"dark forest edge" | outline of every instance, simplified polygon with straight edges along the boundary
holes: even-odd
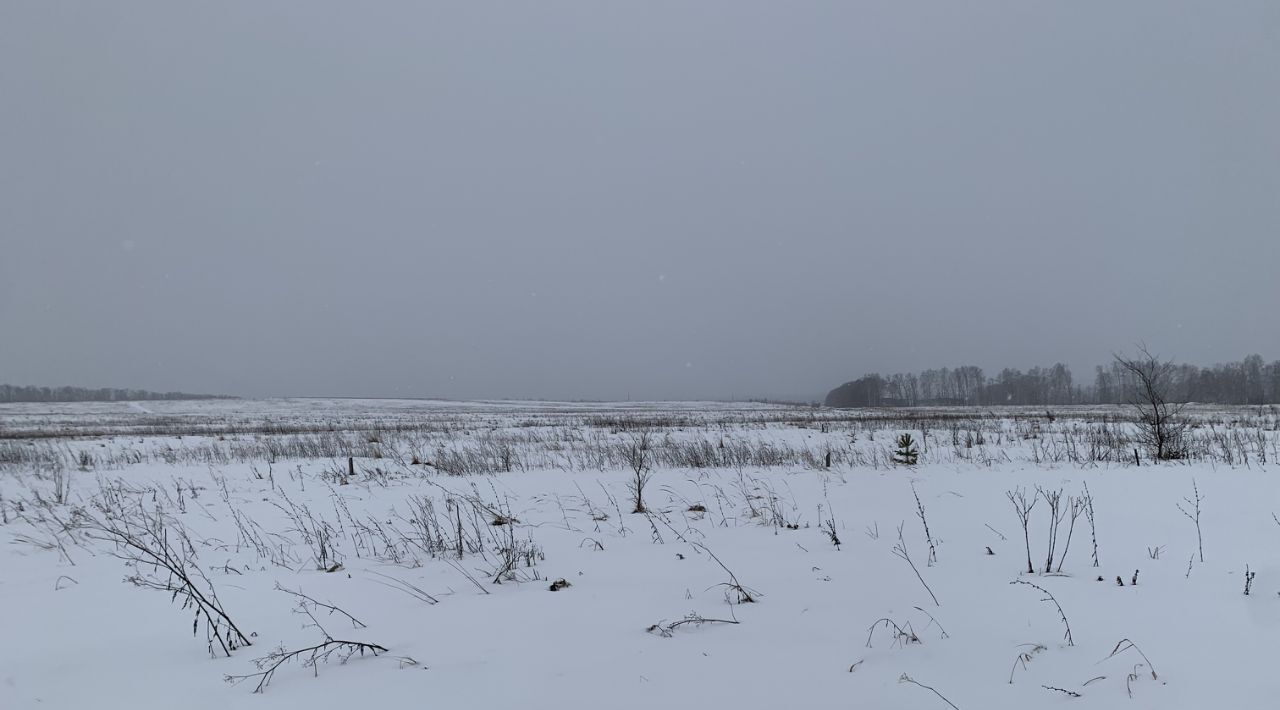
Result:
[[[91,388],[68,386],[53,387],[23,386],[0,384],[0,403],[10,403],[93,402],[232,399],[237,399],[232,396],[224,395],[194,394],[179,392],[155,392],[137,389],[103,388]]]
[[[1024,371],[1008,368],[988,377],[979,366],[967,366],[926,370],[919,373],[897,373],[886,377],[872,372],[828,392],[825,403],[829,407],[867,407],[1049,405],[1126,404],[1133,399],[1136,384],[1134,376],[1117,361],[1108,365],[1095,367],[1093,383],[1075,384],[1070,368],[1061,363]],[[1165,395],[1170,402],[1254,405],[1280,403],[1280,360],[1268,364],[1256,353],[1238,361],[1203,367],[1187,364],[1161,363]]]

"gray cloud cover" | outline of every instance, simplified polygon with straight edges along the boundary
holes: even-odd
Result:
[[[1065,361],[1082,370],[1140,339],[1183,362],[1235,360],[1252,351],[1279,358],[1280,254],[1280,4],[1273,2],[536,2],[4,2],[0,16],[0,381],[226,392],[241,394],[595,398],[812,397],[859,373],[972,363],[991,369]]]

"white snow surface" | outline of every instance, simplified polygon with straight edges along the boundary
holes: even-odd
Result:
[[[1096,424],[1097,413],[1035,422],[1035,412],[1003,412],[963,427],[985,433],[985,443],[968,448],[935,424],[924,433],[895,421],[854,423],[834,413],[765,405],[476,403],[351,400],[268,401],[84,405],[11,405],[0,410],[0,444],[54,452],[60,461],[1,463],[0,634],[0,708],[500,708],[942,708],[1142,708],[1271,707],[1277,697],[1276,634],[1280,627],[1280,486],[1275,475],[1276,415],[1206,418],[1205,431],[1241,432],[1243,458],[1134,466],[1131,461],[1053,461],[1044,442]],[[196,564],[252,645],[213,655],[181,599],[122,580],[150,570],[131,568],[88,521],[158,511],[169,529],[189,532]],[[807,453],[811,462],[773,465],[654,466],[645,494],[649,515],[631,513],[630,469],[614,455],[636,441],[644,421],[653,451],[687,442]],[[1098,565],[1086,516],[1076,519],[1061,573],[1044,574],[1050,519],[1043,497],[1032,511],[1029,538],[1034,574],[1028,574],[1023,533],[1005,491],[1042,489],[1079,497],[1087,486],[1094,502]],[[224,677],[255,673],[254,658],[321,643],[327,637],[381,644],[387,653],[283,665],[259,695],[255,678],[232,684]],[[356,476],[343,485],[346,456],[252,457],[267,441],[331,435],[331,428],[359,445]],[[511,470],[455,476],[438,470],[447,455],[482,451],[486,461],[512,461]],[[918,466],[890,465],[893,438],[904,430],[925,441]],[[316,609],[317,628],[277,584],[339,607],[365,625]],[[493,582],[503,546],[514,540],[529,553],[502,584]],[[465,551],[432,548],[423,528],[454,540],[460,520]],[[665,636],[650,628],[690,616],[738,622],[681,625]],[[1201,497],[1204,563],[1192,519],[1193,482]],[[724,565],[756,600],[738,604]],[[331,536],[323,553],[297,516]],[[894,551],[898,529],[921,578]],[[1038,589],[1014,581],[1032,582],[1053,595],[1070,625]],[[916,493],[937,552],[932,563]],[[832,518],[841,544],[838,549],[821,526]],[[916,637],[895,639],[887,618]],[[1069,515],[1059,526],[1059,554],[1068,533]],[[840,454],[830,469],[820,463],[828,449]],[[246,541],[245,526],[271,549]],[[1257,577],[1244,595],[1246,565]],[[63,438],[24,438],[61,431]],[[494,526],[496,512],[514,521]]]

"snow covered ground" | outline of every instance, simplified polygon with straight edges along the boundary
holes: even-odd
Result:
[[[682,404],[471,403],[357,400],[281,400],[82,405],[9,405],[0,409],[0,535],[6,538],[0,583],[0,708],[347,708],[363,703],[454,708],[846,707],[999,709],[1074,705],[1101,708],[1269,707],[1277,693],[1275,635],[1280,629],[1280,487],[1275,479],[1278,412],[1253,408],[1198,410],[1191,461],[1136,466],[1120,410],[843,412],[766,405]],[[256,659],[317,646],[333,654],[309,667],[310,650],[279,666],[259,695]],[[906,431],[923,445],[917,466],[894,465],[895,438]],[[1052,529],[1049,497],[1060,492],[1061,515],[1051,570],[1045,570]],[[1036,503],[1030,512],[1027,547],[1010,491]],[[633,513],[635,464],[643,467],[647,513]]]

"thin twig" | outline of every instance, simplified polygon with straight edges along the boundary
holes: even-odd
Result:
[[[288,589],[282,586],[277,582],[275,588],[277,590],[294,596],[300,599],[305,603],[309,603],[316,607],[328,610],[330,616],[336,613],[343,615],[352,622],[354,628],[368,628],[365,624],[344,610],[334,605],[318,601],[311,597],[301,592]]]
[[[224,676],[226,682],[234,684],[257,677],[258,681],[253,693],[262,693],[270,682],[278,668],[289,661],[302,658],[302,665],[313,669],[314,674],[318,676],[318,663],[327,661],[336,654],[340,657],[340,663],[344,664],[353,656],[358,653],[362,656],[367,651],[376,657],[380,653],[387,653],[388,649],[378,644],[341,640],[328,639],[317,645],[288,652],[282,647],[264,657],[253,661],[260,671],[256,673]]]
[[[933,687],[920,683],[904,673],[900,676],[899,681],[901,683],[909,683],[933,692],[938,697],[949,705],[954,710],[959,710],[958,707]]]

